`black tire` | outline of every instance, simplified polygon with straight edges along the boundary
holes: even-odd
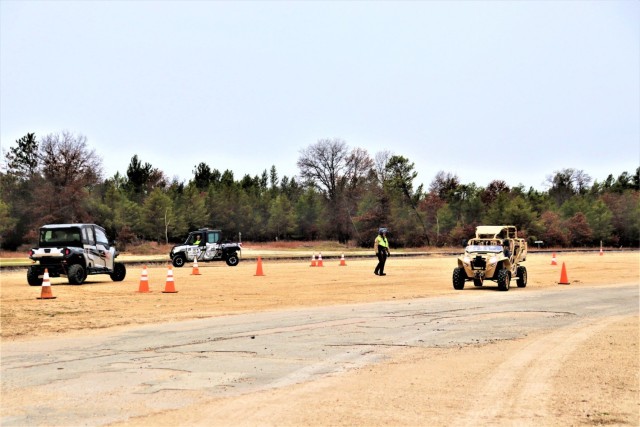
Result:
[[[527,272],[526,267],[522,266],[518,266],[516,273],[517,279],[516,283],[519,288],[523,288],[526,287],[527,283]]]
[[[86,278],[86,274],[85,270],[82,265],[78,264],[73,264],[68,268],[67,277],[70,284],[80,285],[84,282]]]
[[[27,280],[29,285],[32,286],[41,286],[43,281],[43,278],[38,277],[38,271],[32,267],[29,267],[27,273]]]
[[[466,274],[463,268],[459,267],[458,267],[453,270],[453,285],[454,289],[458,290],[462,290],[464,287],[465,282],[466,278]]]
[[[237,266],[239,262],[239,260],[238,256],[236,252],[233,252],[228,255],[225,260],[228,266]]]
[[[504,291],[508,291],[510,287],[510,274],[509,270],[505,269],[501,269],[498,273],[497,281],[499,290]]]
[[[172,260],[172,265],[175,267],[179,268],[184,266],[186,262],[186,257],[183,253],[179,253],[174,256]]]
[[[474,286],[478,287],[482,287],[483,285],[483,281],[480,279],[475,279],[473,280]]]
[[[117,282],[122,281],[125,279],[126,275],[126,266],[122,263],[118,262],[114,264],[114,269],[110,276],[112,280],[113,281]]]

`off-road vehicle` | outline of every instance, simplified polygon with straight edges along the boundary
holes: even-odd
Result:
[[[169,255],[174,267],[182,267],[187,262],[193,262],[196,257],[199,262],[224,261],[230,266],[236,266],[240,261],[238,253],[241,251],[241,244],[237,243],[222,242],[222,231],[203,228],[190,233],[183,244],[172,247]]]
[[[517,230],[515,226],[477,226],[475,237],[467,241],[464,254],[458,258],[458,267],[453,270],[453,287],[458,290],[463,290],[466,281],[473,281],[475,286],[482,287],[485,280],[497,281],[498,289],[502,291],[509,291],[511,278],[515,278],[518,287],[526,287],[527,281],[527,268],[519,264],[526,260],[527,252],[527,241],[517,237]]]
[[[109,274],[113,281],[123,281],[126,275],[126,268],[124,264],[115,260],[119,253],[112,242],[108,240],[105,230],[100,226],[93,224],[53,224],[40,227],[38,247],[30,249],[29,258],[38,264],[31,265],[27,272],[27,280],[30,286],[42,286],[44,272],[46,268],[50,277],[66,276],[70,284],[82,284],[88,275],[99,274]]]

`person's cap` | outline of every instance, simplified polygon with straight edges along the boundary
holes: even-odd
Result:
[[[388,229],[387,231],[387,228],[379,228],[379,232],[380,234],[385,233],[387,233]]]

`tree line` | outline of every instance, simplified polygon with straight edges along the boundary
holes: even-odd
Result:
[[[253,241],[292,240],[332,240],[370,247],[379,227],[388,227],[392,244],[397,247],[458,246],[473,235],[476,225],[515,225],[528,242],[543,241],[545,246],[564,247],[605,245],[635,247],[640,246],[640,166],[634,173],[624,172],[616,178],[612,174],[603,182],[593,181],[583,170],[563,169],[547,177],[548,190],[525,189],[522,185],[513,187],[501,180],[494,180],[485,187],[462,183],[456,174],[439,171],[427,188],[416,184],[415,164],[405,157],[384,150],[371,157],[365,149],[349,147],[342,139],[321,139],[300,151],[297,163],[300,175],[280,177],[275,166],[255,176],[246,175],[237,180],[231,170],[220,171],[203,162],[195,165],[192,178],[186,182],[168,179],[162,171],[133,155],[125,173],[103,178],[101,158],[88,146],[86,137],[62,131],[37,139],[34,133],[27,134],[5,153],[0,175],[0,236],[2,249],[12,250],[37,242],[37,228],[48,223],[93,222],[101,225],[123,246],[140,241],[181,242],[188,232],[203,227],[220,228],[228,238]]]

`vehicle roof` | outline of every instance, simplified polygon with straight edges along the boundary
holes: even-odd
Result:
[[[486,236],[495,237],[500,234],[503,230],[507,230],[512,232],[508,234],[513,234],[516,230],[516,226],[503,226],[488,225],[486,226],[476,226],[476,238],[490,238]]]
[[[214,232],[221,232],[221,230],[217,229],[202,228],[202,229],[195,230],[191,232],[190,233],[190,234],[195,233],[211,231]]]
[[[41,227],[42,228],[65,228],[74,227],[91,226],[95,226],[102,229],[104,228],[95,224],[85,223],[69,223],[67,224],[48,224]]]

